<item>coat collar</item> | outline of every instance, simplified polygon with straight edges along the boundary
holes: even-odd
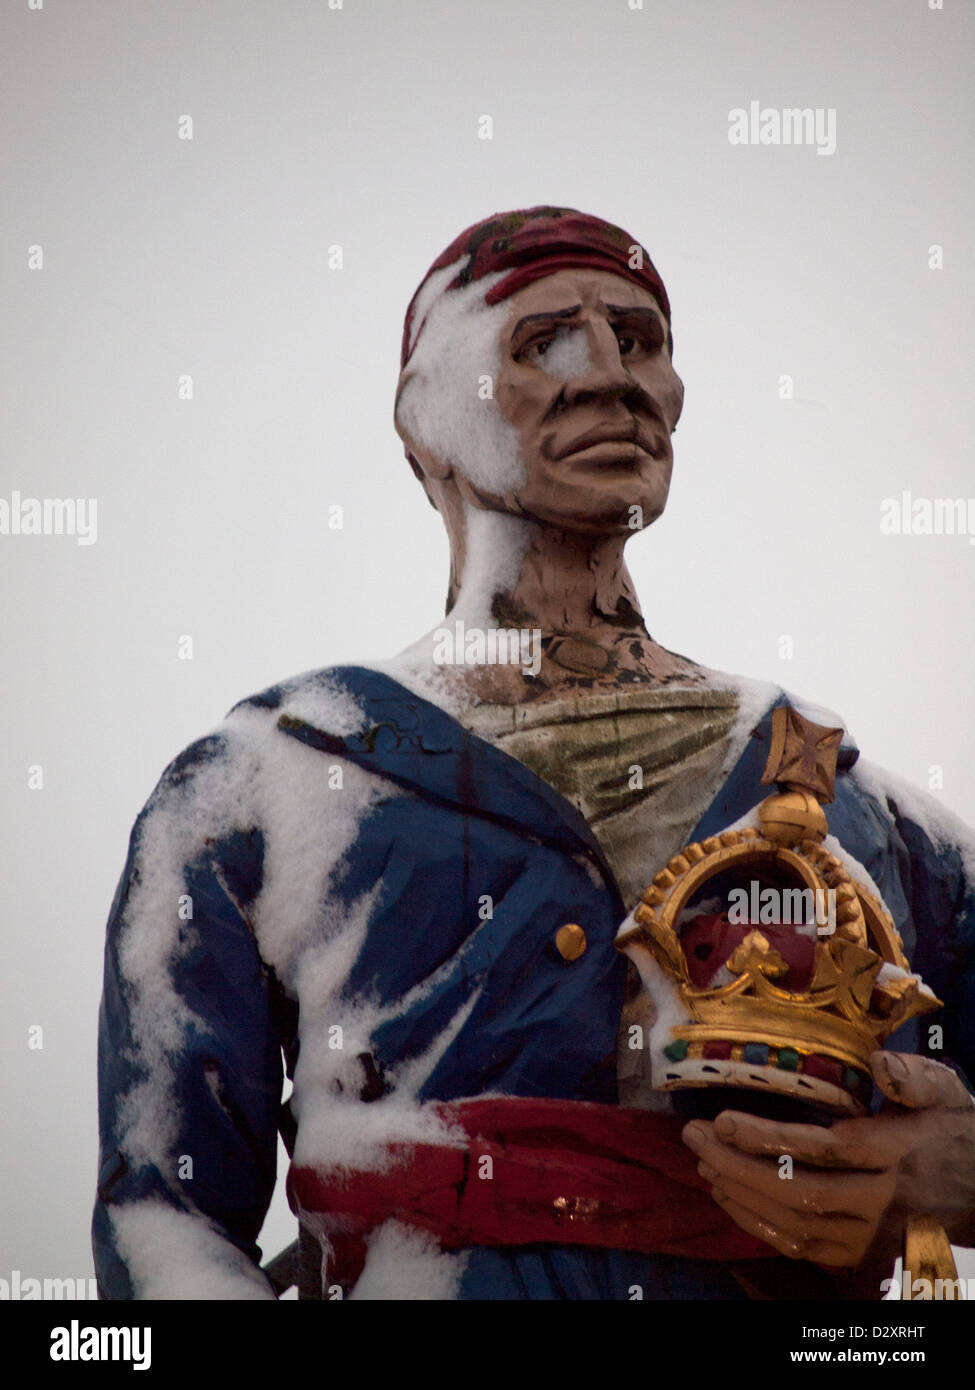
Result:
[[[454,717],[385,674],[364,666],[330,667],[312,677],[343,688],[364,712],[361,732],[342,737],[286,712],[279,714],[278,727],[285,734],[330,755],[345,758],[433,802],[490,819],[531,840],[555,847],[571,855],[583,855],[595,865],[618,897],[620,892],[606,857],[582,815],[561,794],[516,759],[467,730]],[[770,686],[770,700],[750,734],[736,764],[688,839],[696,841],[719,832],[751,810],[764,793],[759,783],[770,743],[772,710],[781,704],[798,703],[785,692]],[[272,710],[286,705],[287,687],[279,687],[252,701]],[[850,767],[859,753],[848,735],[840,751],[839,770]]]
[[[278,717],[278,728],[284,733],[333,756],[341,756],[432,801],[509,826],[522,835],[574,855],[585,854],[615,888],[615,882],[603,852],[582,815],[552,787],[511,756],[465,729],[455,718],[385,674],[361,666],[332,667],[321,675],[350,694],[364,713],[362,732],[341,737],[285,712]]]

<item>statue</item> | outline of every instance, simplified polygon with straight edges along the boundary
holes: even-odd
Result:
[[[137,823],[109,922],[100,1039],[101,1165],[93,1234],[99,1285],[107,1298],[271,1298],[287,1279],[261,1269],[256,1240],[273,1190],[278,1126],[292,1155],[287,1192],[299,1220],[302,1297],[612,1299],[881,1296],[908,1217],[928,1218],[958,1244],[975,1243],[975,1108],[961,1073],[975,1062],[972,839],[963,826],[934,825],[922,798],[894,797],[843,728],[779,689],[714,672],[653,642],[622,555],[626,541],[664,511],[684,390],[673,366],[670,300],[646,249],[618,227],[570,209],[540,207],[490,218],[461,234],[433,264],[407,310],[394,418],[412,468],[448,528],[451,562],[446,618],[395,660],[309,672],[244,701],[168,767]],[[835,892],[836,919],[789,924],[752,906],[736,927],[728,907],[758,864],[764,892]],[[743,853],[716,871],[677,903],[672,886],[732,834]],[[765,1041],[716,1025],[714,1009],[751,990]],[[646,983],[663,961],[695,1013],[686,1028]],[[820,1030],[795,1045],[767,1022],[783,996]],[[783,789],[762,812],[762,770]],[[836,1033],[839,995],[857,1006]],[[706,995],[708,1040],[694,1042]],[[755,1100],[771,1076],[776,1104]],[[295,1087],[281,1107],[283,1070]]]

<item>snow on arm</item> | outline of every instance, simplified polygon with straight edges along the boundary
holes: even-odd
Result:
[[[239,1279],[241,1297],[254,1297],[255,1276],[269,1298],[272,1290],[256,1269],[255,1237],[271,1194],[282,1067],[271,1024],[268,983],[238,900],[260,869],[260,841],[250,797],[257,767],[252,749],[221,731],[192,745],[168,767],[132,831],[129,856],[109,919],[99,1040],[99,1084],[102,1160],[93,1234],[97,1268],[104,1293],[113,1298],[169,1296],[151,1292],[160,1285],[174,1290],[187,1270],[199,1269],[201,1247],[225,1252],[212,1266],[228,1298],[228,1280]],[[169,1238],[147,1243],[144,1237],[162,1231],[167,1216]],[[210,1237],[183,1240],[197,1223]],[[253,1271],[241,1278],[241,1260]]]
[[[99,1079],[102,1156],[93,1234],[99,1280],[108,1298],[201,1297],[208,1267],[220,1297],[274,1297],[258,1266],[256,1239],[273,1190],[282,1074],[281,1045],[274,1004],[289,987],[275,972],[272,956],[287,968],[287,946],[313,918],[314,893],[327,889],[327,876],[313,871],[327,859],[332,865],[348,845],[349,836],[330,837],[333,828],[281,773],[295,744],[275,727],[281,692],[271,702],[256,699],[236,708],[217,732],[193,744],[168,767],[133,829],[128,859],[109,919],[99,1043]],[[355,728],[356,711],[326,698],[325,682],[296,681],[295,706],[331,719],[342,733]],[[254,923],[266,887],[277,898],[263,920],[270,952],[263,956]],[[300,852],[317,838],[318,858],[303,865]],[[293,832],[297,840],[290,858],[285,847]]]

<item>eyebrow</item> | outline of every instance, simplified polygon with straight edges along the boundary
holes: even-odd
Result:
[[[562,310],[554,310],[527,315],[520,319],[515,325],[512,331],[512,337],[517,336],[526,325],[536,322],[557,319],[568,319],[577,315],[582,307],[581,303]],[[653,308],[637,306],[622,306],[607,304],[606,308],[615,317],[638,318],[660,325],[659,312]]]
[[[518,334],[525,325],[535,322],[556,319],[564,319],[574,317],[582,308],[582,304],[577,304],[566,309],[560,310],[554,310],[527,315],[520,319],[515,325],[512,331],[512,336]]]
[[[607,304],[607,308],[611,314],[620,317],[635,318],[660,325],[661,317],[658,311],[650,307],[632,306],[619,306]]]

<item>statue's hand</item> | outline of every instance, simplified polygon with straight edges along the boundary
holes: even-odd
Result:
[[[763,1240],[782,1255],[838,1269],[859,1267],[866,1259],[891,1261],[901,1248],[906,1217],[913,1213],[935,1215],[955,1244],[975,1244],[975,1105],[960,1079],[949,1069],[920,1056],[879,1051],[870,1058],[874,1079],[886,1098],[879,1115],[836,1122],[831,1128],[769,1121],[737,1111],[722,1112],[713,1123],[695,1120],[685,1127],[682,1138],[699,1157],[698,1172],[712,1184],[712,1196],[740,1227]]]

